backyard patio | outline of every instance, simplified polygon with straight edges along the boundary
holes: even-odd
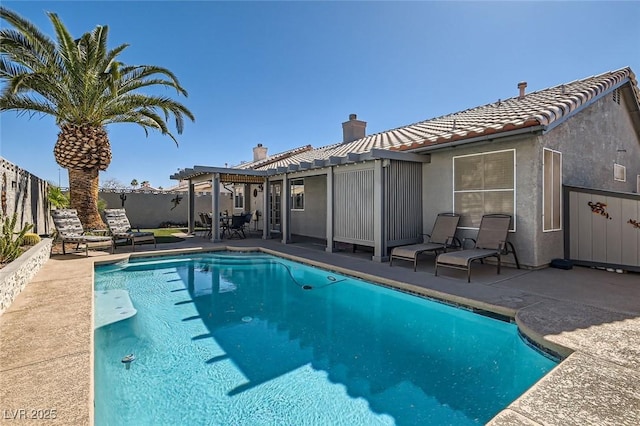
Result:
[[[435,278],[433,274],[433,259],[428,257],[418,263],[418,272],[413,272],[411,263],[394,265],[372,262],[369,254],[350,250],[329,253],[312,241],[284,245],[277,241],[259,239],[229,240],[214,244],[203,238],[183,235],[185,241],[160,245],[158,250],[149,251],[153,246],[141,246],[135,256],[228,248],[235,250],[259,249],[349,274],[482,312],[486,311],[514,317],[521,330],[532,340],[567,358],[554,370],[491,421],[493,425],[568,424],[591,424],[634,425],[640,423],[640,351],[636,343],[640,337],[640,291],[637,274],[615,272],[578,267],[568,271],[550,268],[536,271],[507,268],[498,276],[493,265],[474,265],[472,283],[467,283],[464,271],[448,271]],[[93,325],[93,267],[95,262],[111,262],[129,257],[128,248],[120,248],[114,256],[102,251],[90,251],[87,259],[83,253],[62,255],[54,254],[8,310],[0,318],[1,341],[0,354],[0,396],[3,402],[3,419],[16,418],[27,419],[32,410],[52,410],[58,423],[84,425],[93,422]]]

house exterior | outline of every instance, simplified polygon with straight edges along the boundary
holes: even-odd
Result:
[[[563,186],[572,186],[637,195],[640,172],[640,98],[636,78],[629,67],[530,93],[526,93],[526,82],[518,84],[519,94],[511,98],[371,135],[365,134],[366,124],[353,114],[343,125],[344,141],[316,149],[309,148],[247,163],[233,169],[194,166],[171,177],[192,182],[204,181],[237,180],[245,193],[261,195],[265,239],[278,235],[287,244],[298,235],[324,239],[330,252],[338,242],[373,247],[373,260],[386,261],[391,247],[420,241],[422,233],[429,232],[438,213],[453,211],[462,215],[457,237],[474,237],[483,213],[507,213],[513,217],[509,239],[516,247],[520,263],[531,268],[545,267],[553,258],[564,258],[566,211],[562,195]],[[215,199],[211,209],[217,211]]]

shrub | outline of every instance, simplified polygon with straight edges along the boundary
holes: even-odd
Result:
[[[61,188],[49,182],[47,199],[52,206],[56,208],[67,208],[70,203],[69,196],[63,192]]]
[[[38,244],[41,240],[40,236],[37,234],[28,232],[24,235],[23,242],[24,245],[32,246]]]
[[[179,228],[186,227],[188,226],[186,222],[180,222],[166,221],[159,224],[158,228]]]
[[[23,239],[25,235],[33,226],[32,224],[25,224],[20,232],[16,233],[14,231],[17,221],[17,213],[14,213],[13,218],[6,217],[2,222],[2,229],[0,235],[0,263],[8,263],[19,257],[22,252]],[[14,234],[18,235],[14,238]]]

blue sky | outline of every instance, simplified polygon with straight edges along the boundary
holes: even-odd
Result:
[[[196,123],[187,122],[177,148],[171,139],[152,132],[147,138],[141,127],[127,123],[108,126],[114,161],[100,179],[116,179],[127,186],[133,178],[166,188],[177,183],[168,177],[179,169],[196,165],[216,166],[233,165],[252,159],[252,147],[261,142],[272,154],[308,144],[318,147],[342,141],[342,124],[352,112],[367,123],[367,135],[518,95],[517,82],[527,80],[529,92],[627,66],[640,74],[640,2],[312,2],[110,1],[3,1],[3,5],[21,14],[50,36],[53,32],[45,11],[56,12],[75,37],[100,25],[109,25],[111,48],[125,42],[131,45],[120,57],[127,64],[152,64],[172,69],[190,95],[179,99],[196,115]],[[53,118],[4,113],[0,117],[0,155],[43,179],[67,184],[67,173],[54,162],[53,149],[58,131]]]

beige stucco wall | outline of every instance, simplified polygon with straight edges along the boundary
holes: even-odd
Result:
[[[304,178],[305,192],[304,210],[291,210],[291,232],[295,235],[300,235],[323,239],[326,238],[326,205],[327,199],[326,176],[312,176]]]
[[[540,167],[537,152],[537,138],[530,136],[506,141],[479,143],[431,153],[431,162],[423,164],[423,228],[425,233],[430,233],[438,213],[453,211],[453,157],[458,156],[511,149],[515,149],[516,163],[516,213],[515,218],[516,232],[510,233],[509,241],[513,243],[516,249],[520,263],[531,266],[537,266],[536,252],[532,243],[536,240],[535,231],[535,222],[541,220],[537,212],[536,204],[538,188],[537,177]],[[465,230],[459,229],[457,235],[461,240],[466,237],[475,238],[478,230]],[[511,256],[507,256],[504,261],[509,263],[514,261]]]
[[[636,176],[640,174],[640,139],[633,126],[624,97],[618,105],[609,94],[554,129],[544,136],[544,146],[560,151],[563,155],[563,170],[564,184],[568,185],[623,192],[636,192]],[[627,182],[613,181],[613,165],[616,161],[626,167]],[[627,152],[617,152],[622,148]]]
[[[640,140],[633,127],[624,99],[618,104],[613,101],[611,95],[607,95],[544,135],[524,137],[518,139],[479,143],[431,152],[431,162],[423,165],[423,177],[424,197],[423,204],[425,232],[429,232],[439,212],[453,211],[453,156],[509,149],[516,149],[516,232],[510,234],[509,239],[515,246],[521,263],[529,267],[544,267],[554,258],[564,258],[564,231],[542,232],[542,185],[543,181],[542,162],[543,148],[549,148],[562,152],[564,184],[617,191],[636,192],[636,175],[640,174]],[[613,166],[614,160],[627,167],[627,182],[618,182],[613,180]],[[476,231],[459,231],[459,236],[475,236]],[[620,148],[627,152],[617,152]]]
[[[619,104],[613,101],[613,96],[609,94],[548,133],[541,138],[541,145],[561,152],[563,164],[563,184],[596,189],[629,192],[636,192],[636,175],[640,174],[640,139],[634,128],[623,98]],[[539,220],[536,224],[538,228],[537,234],[540,244],[538,260],[541,264],[549,263],[552,258],[564,258],[564,239],[565,231],[542,232],[542,224]],[[626,167],[627,182],[615,181],[613,177],[613,165],[616,161]],[[542,186],[542,174],[538,178],[538,186]],[[541,214],[542,203],[540,201],[537,211]],[[542,200],[542,193],[539,189],[537,197]],[[618,152],[619,148],[627,152]],[[570,207],[563,204],[563,209]],[[569,213],[563,210],[563,214]]]
[[[125,193],[126,198],[124,205],[130,222],[133,227],[148,228],[157,228],[162,222],[171,222],[179,224],[186,224],[188,220],[188,201],[186,193],[174,194],[132,193]],[[200,220],[196,213],[200,212],[211,212],[211,196],[209,195],[195,197],[195,203],[196,221]],[[120,197],[120,193],[110,192],[100,192],[99,197],[103,199],[107,202],[107,208],[122,208],[122,203]],[[179,194],[181,201],[177,205],[172,201]]]

